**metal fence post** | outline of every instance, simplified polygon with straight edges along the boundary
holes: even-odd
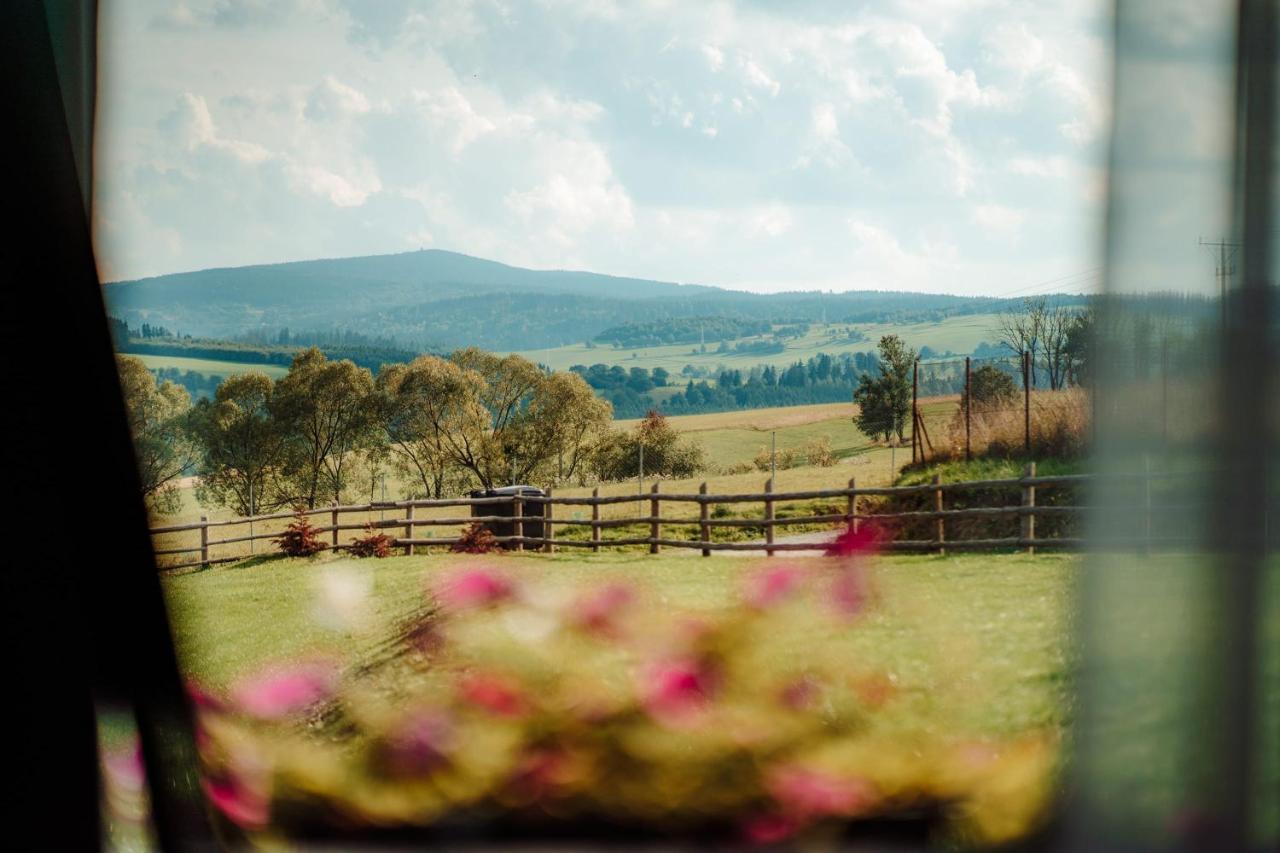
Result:
[[[971,460],[971,418],[972,398],[971,375],[971,357],[965,356],[965,380],[964,405],[965,427],[965,461]]]

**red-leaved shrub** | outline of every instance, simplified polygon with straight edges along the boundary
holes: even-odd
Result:
[[[451,550],[456,553],[485,554],[500,551],[500,545],[492,532],[481,522],[474,522],[465,529],[457,542],[452,545]]]
[[[294,518],[280,535],[273,539],[283,554],[294,557],[311,556],[325,549],[326,545],[320,538],[320,531],[312,524],[305,508],[300,506],[295,508]]]
[[[366,523],[364,535],[353,540],[348,547],[349,553],[356,557],[363,558],[371,557],[382,558],[389,556],[394,539],[386,534],[375,532],[371,523]]]

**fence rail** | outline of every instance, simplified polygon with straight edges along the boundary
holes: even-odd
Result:
[[[926,523],[930,538],[892,539],[882,544],[885,550],[944,553],[950,550],[1081,548],[1084,540],[1071,536],[1037,534],[1036,519],[1076,518],[1093,508],[1079,505],[1044,505],[1036,501],[1038,492],[1084,485],[1097,479],[1091,475],[1038,476],[1032,462],[1021,477],[946,483],[937,481],[912,486],[858,487],[852,478],[844,488],[782,492],[773,490],[771,480],[760,493],[709,494],[705,482],[698,493],[662,492],[657,482],[648,490],[625,495],[560,496],[556,494],[407,500],[321,506],[304,511],[306,516],[328,516],[328,524],[315,526],[316,531],[329,537],[329,548],[346,549],[341,534],[361,530],[396,531],[391,545],[411,555],[418,547],[447,547],[458,543],[461,537],[422,537],[421,529],[463,526],[477,521],[498,527],[497,541],[513,550],[575,548],[597,552],[603,548],[647,546],[652,554],[667,548],[700,550],[705,557],[716,551],[762,551],[768,553],[821,549],[821,542],[777,541],[777,531],[793,526],[882,524],[886,526]],[[254,525],[293,518],[294,512],[277,512],[249,517],[181,523],[151,528],[152,537],[198,532],[199,542],[190,546],[156,543],[156,556],[191,555],[189,559],[162,567],[167,570],[235,561],[248,555],[214,555],[215,549],[278,538],[280,531],[256,530]],[[948,534],[948,522],[1002,518],[1017,519],[1018,535],[990,538],[958,538]],[[948,498],[992,490],[1006,490],[1021,495],[1017,503],[989,506],[947,507]],[[923,498],[926,508],[883,513],[859,504],[864,498]],[[833,512],[810,506],[804,515],[778,515],[778,504],[827,500],[840,502],[842,510]],[[761,504],[764,512],[758,517],[714,517],[715,506]],[[760,529],[761,541],[715,541],[712,534],[716,529]],[[1147,499],[1114,510],[1146,514],[1136,528],[1149,531],[1152,510],[1149,487],[1144,489]],[[430,517],[419,510],[496,507],[492,513]],[[601,518],[601,507],[639,503],[640,514],[619,518]],[[696,516],[663,515],[662,504],[696,504]],[[590,508],[590,518],[558,518],[555,508]],[[211,530],[248,525],[248,534],[210,538]],[[638,527],[648,534],[605,538],[603,531]],[[1161,474],[1108,475],[1147,484]],[[380,513],[385,517],[356,522],[343,520],[344,515]],[[589,529],[589,539],[567,538],[556,531]],[[692,539],[672,535],[673,528],[695,531]]]

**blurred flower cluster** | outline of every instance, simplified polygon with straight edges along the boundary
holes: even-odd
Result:
[[[736,604],[680,613],[643,588],[610,580],[585,588],[558,590],[477,565],[433,582],[425,622],[407,633],[394,690],[319,658],[260,673],[215,698],[193,688],[208,799],[228,823],[246,832],[323,832],[338,828],[453,827],[497,822],[546,832],[583,823],[661,833],[699,833],[762,844],[842,832],[859,820],[928,814],[943,817],[950,831],[971,842],[1002,842],[1029,831],[1046,806],[1055,751],[1044,736],[1005,742],[962,740],[895,719],[900,688],[893,673],[865,669],[823,640],[834,631],[855,631],[877,606],[868,535],[847,533],[833,544],[830,559],[794,561],[746,571]]]

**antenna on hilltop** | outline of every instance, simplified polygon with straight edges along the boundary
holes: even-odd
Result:
[[[1227,302],[1228,280],[1235,272],[1234,256],[1241,247],[1241,242],[1224,240],[1210,241],[1199,238],[1197,244],[1216,253],[1215,266],[1215,276],[1219,282],[1219,287],[1223,327],[1227,326]]]

